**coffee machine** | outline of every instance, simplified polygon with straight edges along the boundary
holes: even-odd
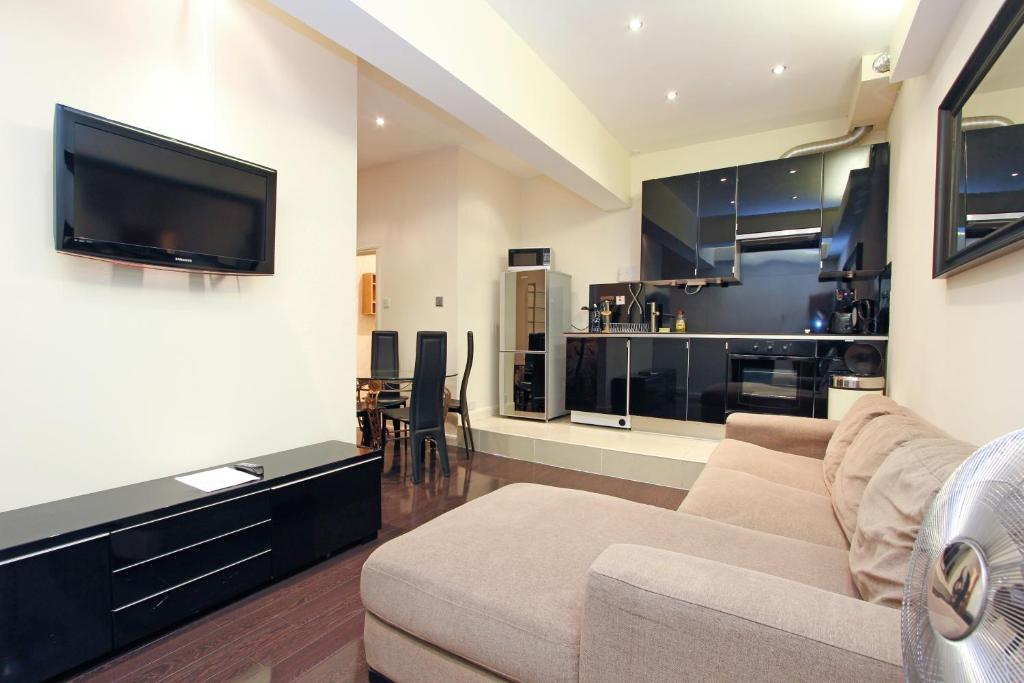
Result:
[[[857,326],[857,312],[855,307],[856,295],[854,290],[837,289],[833,301],[833,311],[830,318],[829,333],[834,334],[852,334],[856,332]]]

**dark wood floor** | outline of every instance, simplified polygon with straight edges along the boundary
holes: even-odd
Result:
[[[377,541],[352,549],[77,676],[76,681],[103,682],[165,681],[169,682],[240,681],[364,682],[368,679],[362,644],[363,611],[359,595],[359,576],[363,562],[378,545],[468,501],[515,482],[530,482],[588,490],[669,508],[677,508],[685,495],[684,491],[562,469],[479,453],[468,463],[461,450],[452,450],[453,475],[447,480],[432,466],[423,485],[413,486],[387,448],[382,494],[383,527]]]

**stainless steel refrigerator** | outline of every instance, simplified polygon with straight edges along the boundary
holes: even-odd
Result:
[[[499,415],[543,420],[549,420],[565,414],[564,376],[566,345],[564,333],[569,331],[571,313],[569,309],[571,277],[563,273],[543,269],[506,272],[502,280],[500,299]]]

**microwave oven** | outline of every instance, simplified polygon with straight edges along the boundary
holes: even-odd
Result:
[[[508,249],[508,270],[513,271],[520,270],[551,269],[551,248],[519,248],[519,249]]]

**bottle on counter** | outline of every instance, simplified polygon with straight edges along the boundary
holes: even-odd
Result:
[[[682,309],[678,309],[675,315],[674,332],[679,333],[686,333],[687,330],[685,314]]]

